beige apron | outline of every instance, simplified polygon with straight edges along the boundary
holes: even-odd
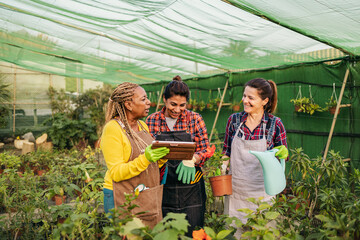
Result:
[[[245,140],[244,132],[240,129],[243,123],[242,122],[237,130],[231,145],[230,166],[230,174],[232,174],[232,188],[233,192],[232,195],[226,197],[225,202],[225,213],[238,218],[244,223],[247,221],[246,214],[242,212],[237,211],[237,209],[243,208],[247,208],[254,210],[258,207],[245,199],[250,198],[255,198],[264,197],[263,201],[270,203],[272,196],[265,194],[263,173],[261,165],[258,159],[253,155],[249,153],[249,150],[258,151],[267,151],[267,144],[265,134],[266,123],[263,124],[264,131],[263,138],[258,140]],[[242,137],[237,137],[240,130],[242,134]]]
[[[160,185],[160,177],[158,163],[156,162],[150,164],[147,169],[136,176],[130,179],[118,182],[113,182],[114,203],[116,208],[125,203],[125,198],[124,193],[133,193],[135,188],[140,184],[144,184],[147,189],[139,193],[138,198],[131,203],[140,206],[132,209],[132,214],[142,212],[146,212],[137,216],[144,222],[144,224],[152,228],[162,219],[162,213],[161,209],[163,190],[163,185]],[[129,161],[133,161],[137,157],[144,152],[144,149],[139,149],[132,138],[131,139],[127,133],[127,136],[130,142],[132,151]],[[152,136],[144,129],[140,123],[142,130],[136,134],[147,144],[151,144],[153,140]],[[118,121],[119,125],[123,127],[122,122]]]

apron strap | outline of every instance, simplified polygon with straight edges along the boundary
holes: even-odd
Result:
[[[268,132],[267,141],[267,145],[269,146],[271,145],[272,137],[274,136],[275,130],[276,119],[274,118],[272,121],[270,119],[268,120],[271,121],[269,131]]]
[[[235,136],[238,136],[239,131],[240,131],[242,135],[241,138],[241,139],[245,140],[245,135],[242,129],[241,130],[241,126],[242,126],[244,122],[241,122],[235,134]],[[263,139],[266,139],[266,123],[263,123]],[[271,139],[271,135],[269,134],[268,133],[268,138],[269,140],[269,135]],[[268,132],[270,133],[270,131]]]

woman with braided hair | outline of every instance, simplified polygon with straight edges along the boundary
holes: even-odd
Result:
[[[103,130],[101,140],[100,147],[103,153],[107,167],[104,186],[104,208],[105,212],[109,212],[109,210],[120,206],[125,203],[125,197],[124,193],[133,193],[139,190],[138,198],[132,203],[140,206],[132,210],[133,214],[141,212],[146,212],[137,216],[146,224],[151,227],[155,226],[162,218],[161,208],[163,187],[160,183],[160,179],[159,168],[167,161],[162,159],[170,150],[166,148],[151,149],[151,143],[153,139],[149,132],[147,125],[140,119],[148,115],[150,106],[150,102],[144,89],[138,85],[133,83],[125,82],[117,86],[117,87],[110,96],[106,113],[106,124]]]

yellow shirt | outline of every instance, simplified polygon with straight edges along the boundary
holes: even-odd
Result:
[[[104,156],[107,167],[107,171],[105,175],[104,181],[104,188],[108,189],[113,190],[112,182],[113,180],[117,182],[124,180],[129,179],[138,175],[145,170],[146,170],[150,163],[146,158],[144,154],[141,154],[136,158],[132,161],[128,162],[132,151],[130,142],[124,130],[119,125],[116,120],[110,120],[105,126],[103,130],[101,140],[100,147]],[[159,168],[167,161],[165,160],[158,160]],[[142,121],[140,121],[143,127],[147,131],[149,131],[148,126]],[[138,130],[141,130],[140,125]]]

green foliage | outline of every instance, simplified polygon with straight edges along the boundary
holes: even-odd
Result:
[[[87,119],[79,120],[73,120],[68,118],[63,114],[56,114],[51,118],[45,121],[44,120],[44,124],[51,124],[47,132],[49,136],[53,142],[53,144],[61,149],[66,148],[71,148],[76,146],[81,148],[82,146],[83,148],[88,144],[86,143],[91,143],[97,140],[96,128],[95,124],[93,124],[91,120]]]
[[[113,91],[113,89],[110,85],[104,84],[103,88],[98,87],[95,89],[91,89],[81,94],[78,98],[74,99],[74,103],[76,106],[75,112],[82,113],[89,115],[92,122],[96,124],[97,128],[97,133],[99,137],[101,135],[102,127],[105,122],[105,109],[109,98]]]
[[[10,90],[8,89],[9,85],[10,84],[5,84],[3,81],[4,78],[0,75],[0,128],[1,128],[5,127],[7,123],[7,119],[9,114],[9,109],[7,105],[4,103],[10,100]]]
[[[74,114],[74,109],[72,105],[73,96],[66,94],[64,89],[61,89],[58,91],[54,88],[51,86],[49,86],[48,91],[48,95],[50,99],[50,103],[52,112],[52,114],[65,114],[67,117],[72,118]]]
[[[330,108],[333,108],[337,106],[337,101],[332,95],[331,97],[326,103],[325,101],[326,108],[325,106],[324,111],[329,111]]]
[[[314,114],[315,111],[322,112],[323,110],[318,104],[314,103],[313,99],[307,98],[308,97],[304,97],[296,99],[291,99],[290,102],[293,102],[295,106],[299,107],[300,108],[296,111],[299,112],[301,112],[310,114],[310,115]]]

